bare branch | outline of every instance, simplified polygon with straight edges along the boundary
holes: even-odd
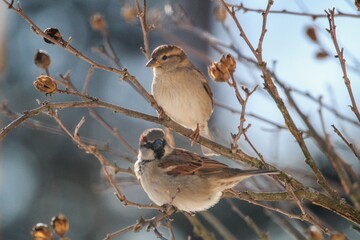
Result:
[[[334,131],[345,143],[351,150],[359,161],[360,159],[360,154],[354,145],[347,140],[340,131],[341,130],[339,130],[334,126],[336,125],[331,125]]]
[[[302,12],[291,11],[289,10],[284,9],[282,10],[270,10],[269,13],[274,14],[278,14],[291,15],[303,17],[309,17],[315,20],[318,18],[325,18],[328,16],[325,14],[321,14]],[[262,13],[266,10],[261,9],[257,9],[246,7],[242,3],[240,4],[226,4],[230,7],[234,7],[237,11],[242,11],[245,13],[250,12],[261,13]],[[345,17],[356,18],[360,18],[360,15],[356,14],[347,13],[341,12],[340,11],[334,15],[337,17]]]
[[[352,106],[350,106],[351,110],[353,111],[359,122],[360,122],[360,114],[352,91],[351,84],[350,80],[347,74],[346,63],[343,52],[343,49],[340,49],[339,45],[337,41],[336,31],[335,18],[335,9],[331,10],[329,9],[328,11],[324,11],[326,12],[329,23],[329,29],[327,29],[331,36],[337,54],[336,56],[339,60],[343,74],[343,78],[351,101]]]
[[[330,195],[338,199],[340,199],[338,195],[331,187],[317,166],[303,138],[302,133],[298,128],[292,118],[288,110],[279,94],[278,90],[273,81],[270,71],[268,70],[266,62],[263,61],[261,47],[262,42],[256,51],[253,46],[248,39],[244,30],[237,18],[233,6],[230,10],[224,0],[220,0],[232,18],[236,25],[240,33],[240,35],[244,40],[256,59],[261,70],[263,75],[264,83],[265,88],[276,103],[279,109],[283,116],[286,125],[298,143],[305,157],[305,161],[311,168],[316,176],[318,180],[319,185],[323,187]],[[263,24],[261,36],[265,34],[266,26],[265,27],[266,21],[263,17]],[[269,0],[266,10],[269,11],[273,1]],[[268,13],[264,12],[263,16],[266,17]]]
[[[137,14],[140,22],[143,35],[144,48],[142,50],[144,54],[149,61],[150,57],[150,53],[149,42],[148,38],[149,28],[147,25],[146,17],[147,7],[146,0],[143,0],[143,8],[141,9],[140,5],[139,0],[136,0],[136,8],[138,13]]]
[[[233,240],[237,239],[224,224],[220,221],[209,211],[204,211],[200,213],[205,219],[206,221],[212,225],[214,229],[216,229],[218,233],[222,236],[223,239],[229,240]]]
[[[245,215],[234,203],[232,200],[228,199],[227,200],[227,201],[230,205],[233,211],[241,217],[245,222],[256,234],[260,240],[268,240],[269,238],[268,234],[259,227],[250,216]]]
[[[121,70],[116,68],[108,67],[104,65],[98,63],[87,57],[78,50],[72,46],[69,42],[63,41],[58,41],[46,34],[24,13],[22,9],[18,8],[15,8],[12,4],[5,0],[3,1],[8,7],[19,15],[25,20],[29,23],[34,32],[39,35],[53,43],[63,48],[70,53],[82,60],[88,63],[95,68],[110,72],[117,74],[121,76],[123,80],[128,80],[145,99],[160,113],[161,109],[158,105],[154,99],[144,88],[133,75],[130,74],[126,68]]]

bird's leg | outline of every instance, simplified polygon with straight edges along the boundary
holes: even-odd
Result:
[[[169,217],[174,213],[178,211],[178,209],[174,206],[170,204],[164,204],[162,207],[164,208],[163,213],[169,216]]]
[[[146,223],[148,224],[146,229],[148,231],[152,229],[156,230],[156,228],[161,220],[172,221],[171,215],[178,211],[178,209],[170,204],[165,204],[161,206],[165,209],[160,213],[160,214],[150,219],[144,220],[142,217],[139,221],[138,219],[138,224],[142,226],[141,229]]]
[[[200,131],[199,124],[197,124],[197,127],[190,136],[191,140],[192,138],[191,145],[191,146],[199,140],[200,135]]]
[[[160,107],[158,111],[158,118],[160,119],[164,119],[166,116],[165,111]]]
[[[163,120],[166,116],[165,112],[162,107],[157,105],[158,104],[152,103],[151,102],[151,106],[157,110],[158,116],[159,119]]]
[[[178,187],[176,192],[173,197],[172,195],[171,197],[172,199],[170,203],[168,204],[172,204],[172,203],[176,197],[180,192],[180,187]]]

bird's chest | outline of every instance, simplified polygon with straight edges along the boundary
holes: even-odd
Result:
[[[175,77],[174,74],[162,74],[162,76],[155,76],[152,86],[152,94],[157,102],[164,110],[167,115],[175,121],[188,128],[194,129],[198,123],[205,123],[209,118],[212,111],[211,99],[206,92],[200,80],[196,79],[196,75],[187,72]]]

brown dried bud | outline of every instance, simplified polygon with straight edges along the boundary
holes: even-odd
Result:
[[[235,71],[236,67],[236,62],[234,58],[231,54],[227,54],[226,56],[222,56],[222,59],[221,57],[220,62],[222,62],[227,68],[230,73],[233,73]]]
[[[90,18],[90,23],[92,28],[97,31],[101,32],[105,32],[107,28],[107,24],[104,18],[101,14],[97,13]]]
[[[328,57],[330,55],[324,50],[323,49],[319,50],[316,54],[315,57],[320,60]]]
[[[221,4],[218,4],[215,8],[213,13],[214,13],[216,20],[221,21],[219,22],[224,22],[227,16],[227,11],[225,7]]]
[[[309,27],[306,29],[306,33],[309,38],[314,42],[318,42],[318,41],[315,28],[313,27]]]
[[[57,85],[54,79],[53,79],[49,76],[45,75],[41,75],[37,77],[33,84],[36,89],[41,92],[48,94],[50,94],[56,91],[57,91]]]
[[[208,72],[211,78],[216,82],[226,82],[229,80],[230,76],[230,74],[226,66],[221,62],[213,62],[209,68],[208,67]]]
[[[343,233],[337,232],[339,233],[336,233],[330,236],[329,240],[345,240],[347,239],[345,235]]]
[[[46,52],[42,50],[38,50],[35,55],[34,57],[34,61],[37,67],[39,67],[41,69],[48,69],[49,65],[50,67],[51,61],[50,57]]]
[[[360,11],[360,0],[355,0],[355,2],[354,3],[357,8],[357,11]]]
[[[33,228],[31,232],[31,234],[34,240],[52,240],[53,236],[53,235],[49,228],[46,224],[41,223],[37,223]]]
[[[63,40],[61,34],[57,28],[46,28],[44,31],[45,34],[51,37],[57,41],[59,41]],[[55,44],[45,38],[44,39],[44,40],[46,43],[53,44]]]
[[[128,3],[126,3],[121,9],[121,14],[125,21],[128,22],[132,22],[136,19],[137,15],[137,11],[136,8],[132,5]]]
[[[149,26],[147,27],[154,28],[155,25],[156,26],[160,25],[161,21],[164,17],[162,12],[158,9],[150,9],[148,12],[148,23],[151,23],[147,25]]]
[[[51,225],[56,233],[61,237],[62,237],[66,234],[69,229],[69,223],[67,219],[64,214],[61,213],[51,219]]]
[[[307,239],[310,240],[323,240],[323,234],[322,232],[317,226],[313,225],[309,227],[307,231]]]

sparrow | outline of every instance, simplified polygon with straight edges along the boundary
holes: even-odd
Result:
[[[167,142],[163,130],[156,128],[152,128],[144,131],[140,136],[138,158],[134,166],[136,176],[140,182],[144,190],[152,201],[159,206],[167,205],[173,206],[182,211],[193,213],[206,210],[220,201],[224,190],[232,188],[241,181],[254,175],[277,174],[280,172],[269,170],[244,170],[233,168],[219,162],[182,149],[171,147]]]
[[[209,139],[213,140],[208,127],[208,121],[213,111],[213,95],[207,79],[202,72],[195,67],[188,58],[182,48],[174,45],[160,45],[151,53],[151,58],[145,66],[153,68],[153,78],[151,92],[155,100],[164,111],[172,120],[185,127],[194,131],[192,135],[193,143],[197,140],[200,135]],[[202,146],[203,154],[209,156],[218,154],[207,148]]]

